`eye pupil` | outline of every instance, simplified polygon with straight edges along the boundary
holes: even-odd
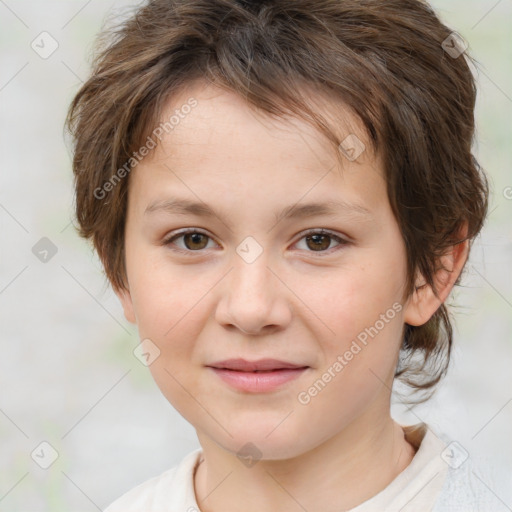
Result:
[[[329,235],[317,234],[313,235],[311,235],[306,237],[307,242],[313,241],[313,250],[315,251],[319,249],[326,249],[329,247],[330,243],[330,239]],[[327,241],[327,243],[324,242]]]
[[[203,249],[207,244],[207,236],[201,233],[188,233],[184,235],[184,241],[187,248],[191,250],[194,249]],[[192,241],[192,245],[197,244],[201,245],[199,247],[195,246],[191,247],[189,241]],[[203,238],[203,243],[206,239],[206,244],[201,244],[201,238]]]

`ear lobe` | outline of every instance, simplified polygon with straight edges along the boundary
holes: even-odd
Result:
[[[117,296],[120,301],[123,308],[125,318],[129,322],[136,325],[136,317],[134,311],[133,304],[130,292],[128,289],[124,290],[114,288],[114,292]]]
[[[404,322],[413,326],[419,326],[425,324],[445,301],[449,295],[461,273],[463,267],[467,260],[469,251],[469,242],[466,238],[467,234],[467,224],[466,222],[459,232],[462,236],[458,239],[463,241],[455,244],[447,249],[445,253],[440,260],[440,267],[434,277],[434,282],[437,289],[437,297],[431,286],[425,282],[424,276],[418,275],[417,277],[415,290],[409,298],[404,309]]]

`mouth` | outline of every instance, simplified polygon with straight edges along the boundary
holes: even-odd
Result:
[[[255,361],[249,361],[240,358],[238,359],[231,359],[213,363],[207,366],[212,368],[246,372],[268,372],[280,370],[307,368],[309,367],[307,366],[274,359],[262,359]]]
[[[302,375],[310,366],[291,363],[274,359],[263,359],[256,361],[249,361],[242,359],[231,359],[229,360],[221,361],[207,365],[221,380],[230,386],[242,392],[255,393],[269,392],[281,387]]]

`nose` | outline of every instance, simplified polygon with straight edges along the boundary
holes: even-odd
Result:
[[[276,271],[268,266],[268,262],[264,252],[255,262],[248,263],[235,254],[233,268],[223,281],[222,294],[216,309],[216,319],[218,323],[228,328],[236,328],[246,334],[253,335],[268,334],[285,328],[290,323],[292,314],[288,298],[289,290],[276,275]]]

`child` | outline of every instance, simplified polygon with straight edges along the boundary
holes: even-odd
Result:
[[[398,377],[425,400],[447,370],[452,343],[452,328],[445,301],[460,278],[473,241],[483,227],[488,201],[488,184],[471,152],[474,129],[475,84],[466,59],[464,40],[441,23],[429,6],[421,0],[150,0],[114,33],[97,57],[92,75],[71,104],[68,122],[75,139],[76,210],[81,236],[92,240],[128,320],[137,325],[141,341],[140,352],[166,399],[195,427],[201,447],[184,458],[179,465],[129,491],[107,508],[107,512],[398,511],[500,510],[503,505],[485,488],[459,446],[448,446],[425,424],[401,426],[390,415],[391,388]]]

